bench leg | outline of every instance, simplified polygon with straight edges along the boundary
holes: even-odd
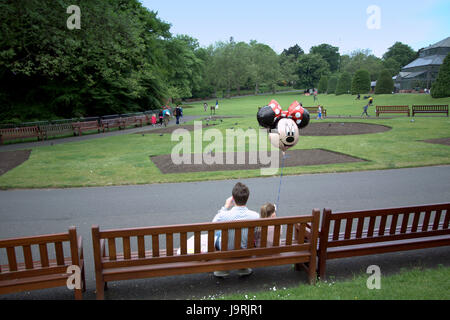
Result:
[[[320,257],[319,260],[318,266],[318,270],[319,276],[322,281],[326,279],[326,259]]]
[[[82,289],[75,289],[74,291],[75,299],[78,300],[83,300],[82,291]]]
[[[104,300],[104,293],[105,283],[102,281],[98,279],[96,279],[96,299],[99,300]]]

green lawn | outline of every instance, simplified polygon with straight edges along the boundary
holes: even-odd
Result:
[[[427,269],[415,268],[411,270],[403,270],[397,274],[385,276],[381,273],[380,282],[380,289],[368,289],[367,284],[370,274],[364,274],[352,277],[353,279],[342,281],[320,281],[314,286],[303,284],[293,288],[282,288],[274,286],[262,292],[250,292],[242,294],[229,295],[225,296],[215,296],[205,297],[205,299],[228,300],[446,300],[450,299],[450,268],[441,265],[435,269]]]
[[[138,133],[49,146],[34,148],[29,160],[0,177],[0,188],[27,188],[95,186],[158,183],[258,177],[261,175],[260,170],[229,171],[196,173],[164,174],[148,159],[150,155],[170,154],[172,149],[178,142],[172,142],[169,134],[147,134],[143,136]],[[363,120],[359,119],[365,100],[356,101],[354,96],[319,95],[320,102],[326,107],[329,116],[337,115],[352,116],[352,119],[334,119],[322,120],[336,122],[353,121],[380,124],[392,127],[392,130],[382,133],[352,136],[318,137],[301,137],[295,149],[306,149],[321,148],[343,153],[368,160],[365,162],[285,168],[284,174],[298,174],[354,171],[450,164],[450,146],[426,143],[420,140],[450,137],[450,118],[443,116],[418,116],[413,123],[407,116],[394,116],[390,119],[377,119]],[[255,116],[259,106],[265,105],[273,98],[277,99],[285,110],[295,100],[302,101],[304,106],[313,105],[313,98],[293,93],[287,93],[274,96],[252,96],[240,98],[221,100],[218,115],[236,116],[240,118],[225,119],[213,127],[225,134],[225,129],[238,128],[245,130],[259,127]],[[428,95],[399,95],[375,96],[374,105],[450,104],[450,98],[442,99],[433,99]],[[205,115],[202,102],[188,105],[184,110],[185,115]],[[369,112],[374,116],[374,107],[370,107]],[[203,147],[210,143],[204,142]]]

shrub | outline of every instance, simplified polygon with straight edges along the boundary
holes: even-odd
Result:
[[[371,84],[370,75],[368,71],[367,70],[363,70],[361,69],[356,72],[353,78],[351,89],[351,93],[354,94],[368,93],[369,92],[371,88]]]
[[[318,89],[319,93],[326,93],[327,91],[328,81],[328,77],[326,76],[322,76],[320,80],[318,85]]]
[[[340,77],[337,83],[336,90],[336,95],[347,94],[348,94],[351,88],[352,81],[351,76],[348,72],[344,72]]]
[[[375,90],[375,94],[390,94],[393,92],[394,88],[394,82],[392,78],[391,73],[389,70],[383,70],[380,74],[379,78],[378,78]]]
[[[338,80],[337,76],[331,76],[329,80],[328,79],[327,92],[329,94],[333,94],[335,93],[336,87]]]
[[[432,85],[431,90],[431,96],[434,98],[439,98],[450,97],[450,53],[449,53],[444,60],[443,63],[440,68],[438,76],[436,80]]]

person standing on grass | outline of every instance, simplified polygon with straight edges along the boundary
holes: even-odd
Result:
[[[322,109],[320,105],[318,105],[318,115],[317,119],[320,120],[322,119]]]
[[[213,219],[213,222],[238,221],[239,220],[254,220],[259,219],[259,215],[256,211],[249,210],[246,206],[250,193],[249,188],[244,184],[238,182],[232,190],[232,196],[226,199],[224,206],[221,208]],[[248,229],[242,229],[241,242],[241,248],[247,248],[248,234]],[[228,234],[228,250],[234,249],[234,230],[230,230]],[[217,230],[215,236],[215,246],[217,250],[221,250],[221,231]],[[249,275],[253,272],[251,268],[238,269],[238,276],[244,276]],[[220,277],[225,277],[229,275],[229,271],[215,271],[213,276]]]
[[[204,106],[204,110],[206,113],[208,105],[205,101]]]

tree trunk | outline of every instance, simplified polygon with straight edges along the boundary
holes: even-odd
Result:
[[[255,85],[255,95],[257,95],[259,91],[259,86],[257,82]]]

